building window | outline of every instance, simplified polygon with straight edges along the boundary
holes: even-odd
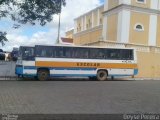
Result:
[[[79,24],[78,29],[79,33],[81,30],[81,24]]]
[[[142,24],[138,23],[134,26],[134,29],[137,31],[141,31],[139,32],[144,31],[144,26]]]
[[[88,19],[88,24],[90,29],[92,25],[91,19]]]
[[[100,26],[102,23],[102,18],[100,18]]]
[[[146,0],[136,0],[137,4],[138,3],[146,4]]]
[[[86,29],[90,28],[89,27],[87,23],[86,25]]]

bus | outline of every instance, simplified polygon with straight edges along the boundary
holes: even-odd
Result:
[[[47,80],[52,77],[88,77],[92,79],[97,79],[101,81],[105,81],[109,77],[113,77],[111,78],[117,77],[130,76],[134,76],[138,74],[138,70],[136,52],[134,49],[118,48],[104,48],[100,47],[78,46],[59,46],[57,45],[53,46],[38,45],[31,47],[25,46],[21,46],[19,50],[19,56],[16,65],[16,74],[20,77],[34,77],[41,81]]]

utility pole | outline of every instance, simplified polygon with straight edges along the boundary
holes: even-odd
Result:
[[[58,45],[60,38],[60,33],[61,21],[61,14],[62,4],[62,0],[60,2],[60,10],[59,17],[58,30],[57,43]]]

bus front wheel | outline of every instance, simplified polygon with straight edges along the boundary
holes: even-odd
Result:
[[[50,73],[46,70],[39,70],[38,73],[38,80],[43,81],[48,80],[49,74]]]
[[[108,73],[106,72],[108,71],[103,70],[99,70],[97,73],[97,78],[99,81],[103,81],[107,80]]]

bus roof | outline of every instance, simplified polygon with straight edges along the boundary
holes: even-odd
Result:
[[[34,46],[19,46],[22,47],[36,47]]]
[[[131,48],[117,47],[118,48],[113,47],[109,47],[97,46],[79,46],[71,45],[73,46],[67,45],[37,45],[33,46],[19,46],[22,47],[32,47],[30,48],[39,46],[48,47],[58,47],[56,46],[61,47],[73,47],[77,48],[75,47],[79,48],[77,47],[82,48],[103,48],[106,49],[104,48],[108,49],[106,48],[111,49],[125,49],[132,50],[133,49],[134,50],[136,48]]]

